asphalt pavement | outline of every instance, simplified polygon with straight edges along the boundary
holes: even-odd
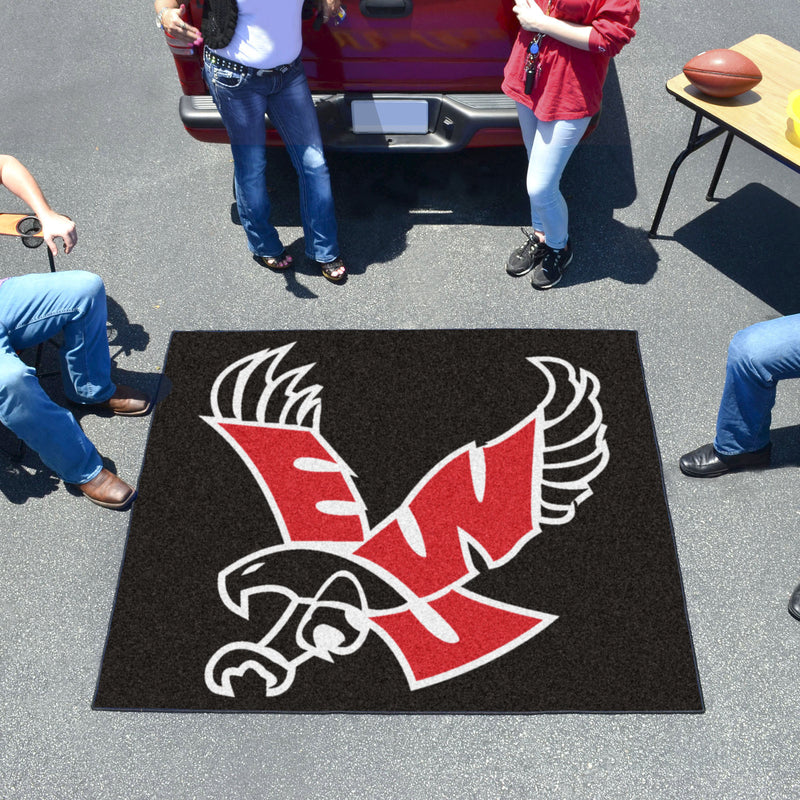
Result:
[[[36,176],[53,206],[78,222],[79,245],[58,265],[101,273],[110,299],[115,379],[155,390],[172,330],[329,329],[366,328],[559,328],[637,329],[707,711],[699,715],[406,716],[118,713],[90,710],[130,516],[100,509],[69,490],[29,455],[20,467],[0,457],[0,796],[3,800],[66,798],[676,798],[795,798],[800,796],[800,770],[791,751],[800,710],[799,625],[786,611],[788,596],[800,578],[798,485],[800,384],[782,384],[773,417],[774,467],[701,482],[680,475],[677,459],[712,438],[728,342],[736,329],[800,309],[797,254],[800,250],[799,175],[739,141],[734,144],[714,202],[704,199],[721,141],[686,159],[655,241],[646,237],[669,165],[688,139],[692,114],[667,95],[663,86],[692,55],[764,32],[800,49],[795,2],[700,4],[684,0],[646,2],[635,41],[615,60],[600,130],[573,157],[562,184],[571,208],[576,257],[563,283],[547,293],[505,275],[504,262],[526,223],[522,151],[484,150],[441,156],[331,156],[330,165],[349,280],[337,287],[305,267],[285,277],[256,266],[231,215],[231,161],[227,146],[199,144],[185,133],[177,117],[178,85],[171,57],[153,23],[152,3],[93,5],[37,1],[2,5],[0,151],[18,156]],[[135,482],[142,463],[150,420],[85,416],[81,425],[122,477]],[[301,238],[295,186],[284,154],[276,151],[268,171],[277,222],[287,245]],[[1,242],[0,276],[47,268],[43,252]],[[7,192],[1,209],[23,209]]]

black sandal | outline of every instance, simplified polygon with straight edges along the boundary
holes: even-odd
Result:
[[[292,264],[292,256],[290,256],[285,249],[278,255],[273,257],[263,256],[254,256],[255,260],[262,265],[274,271],[284,271],[290,268]],[[285,262],[282,267],[282,262]]]
[[[341,257],[337,257],[336,259],[330,262],[316,262],[321,269],[323,277],[332,282],[339,282],[345,278],[347,273],[345,265]],[[334,275],[333,273],[340,269],[343,271],[338,275]]]

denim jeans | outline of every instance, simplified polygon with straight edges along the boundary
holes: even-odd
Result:
[[[63,331],[63,344],[59,352],[64,389],[68,398],[77,403],[100,403],[111,397],[116,388],[110,378],[110,360],[106,327],[107,314],[105,290],[101,278],[83,270],[20,276],[7,279],[0,286],[0,421],[38,453],[42,461],[67,483],[84,483],[96,476],[102,468],[101,458],[70,412],[51,400],[41,387],[34,371],[19,358],[17,351],[37,345]]]
[[[257,256],[279,256],[283,248],[277,231],[270,221],[270,208],[265,175],[267,155],[265,113],[283,140],[298,177],[302,224],[304,229],[306,255],[313,260],[328,263],[339,257],[336,221],[328,168],[324,156],[316,111],[308,87],[302,63],[298,57],[286,73],[274,72],[258,75],[254,69],[243,74],[213,65],[206,59],[203,74],[229,135],[234,163],[234,177],[239,215],[246,233],[250,250]]]
[[[725,385],[718,415],[714,448],[724,456],[759,450],[768,444],[772,408],[775,402],[777,382],[784,379],[800,377],[800,313],[755,324],[739,332],[733,337],[728,350]]]
[[[591,117],[573,120],[540,121],[531,109],[517,102],[519,121],[529,160],[526,183],[530,201],[533,230],[545,233],[545,242],[554,249],[561,249],[566,246],[568,237],[568,211],[566,202],[559,188],[561,177],[570,157],[586,131]]]

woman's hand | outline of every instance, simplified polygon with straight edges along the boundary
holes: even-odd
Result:
[[[557,17],[548,15],[536,4],[535,0],[516,0],[513,10],[517,17],[522,28],[527,31],[545,34],[552,38],[581,50],[589,51],[589,40],[594,27],[590,25],[582,25],[558,19]]]
[[[319,0],[318,4],[319,10],[323,18],[323,22],[327,23],[332,16],[335,20],[341,6],[341,0]]]
[[[182,3],[179,8],[175,8],[167,7],[160,16],[161,24],[165,32],[171,37],[187,44],[198,46],[202,43],[202,35],[199,29],[186,23],[184,19],[186,12],[186,6]]]
[[[533,32],[545,32],[544,27],[550,19],[536,3],[535,0],[517,0],[517,4],[513,6],[513,11],[516,15],[519,21],[521,27],[525,30]]]

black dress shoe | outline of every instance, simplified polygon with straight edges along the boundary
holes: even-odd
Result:
[[[789,601],[788,608],[789,613],[796,619],[800,620],[800,584],[794,589]]]
[[[743,468],[765,467],[770,463],[771,443],[768,443],[765,447],[753,452],[733,455],[721,455],[715,449],[711,442],[698,448],[682,457],[679,462],[680,469],[686,475],[693,477],[715,477]]]

